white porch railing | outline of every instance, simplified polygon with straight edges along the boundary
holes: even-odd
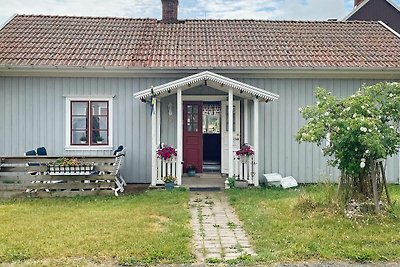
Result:
[[[171,158],[166,160],[157,157],[157,184],[164,184],[163,179],[166,176],[172,176],[177,177],[177,161],[176,157]]]
[[[246,156],[238,158],[235,154],[234,157],[234,175],[237,180],[247,181],[249,185],[250,184],[254,184],[255,168],[255,164],[254,157],[252,156],[250,157]]]

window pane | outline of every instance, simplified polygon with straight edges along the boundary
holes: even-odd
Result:
[[[92,115],[107,115],[108,113],[107,103],[105,102],[91,102],[92,111]]]
[[[86,131],[72,131],[72,144],[86,144],[88,143]]]
[[[87,120],[87,118],[85,117],[72,117],[72,128],[73,130],[82,129],[86,130]]]
[[[72,102],[72,115],[82,115],[86,116],[87,114],[88,103],[86,102]]]
[[[198,105],[194,105],[193,108],[193,113],[197,114],[198,112]]]
[[[107,117],[101,117],[93,116],[92,119],[92,129],[94,130],[98,129],[97,130],[101,129],[103,130],[107,130]]]
[[[188,105],[187,108],[187,113],[190,114],[191,114],[193,109],[192,105]]]
[[[92,144],[106,144],[108,143],[107,136],[107,131],[97,131],[93,130],[92,133]]]

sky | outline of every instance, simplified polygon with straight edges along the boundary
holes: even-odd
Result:
[[[254,19],[287,20],[325,20],[334,18],[338,19],[342,19],[352,10],[353,6],[354,0],[179,0],[179,19]],[[161,0],[0,0],[0,25],[2,25],[15,14],[29,14],[62,15],[124,17],[139,18],[161,18]],[[393,0],[396,4],[400,5],[400,0]]]

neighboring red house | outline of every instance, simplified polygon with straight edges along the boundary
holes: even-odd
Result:
[[[354,20],[363,21],[382,21],[394,30],[400,34],[400,8],[391,0],[354,0],[354,10],[342,20],[347,21],[356,21]]]

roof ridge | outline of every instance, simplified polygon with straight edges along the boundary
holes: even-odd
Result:
[[[218,19],[211,18],[209,19],[199,19],[193,18],[195,19],[184,19],[178,20],[177,24],[184,22],[229,22],[233,21],[240,22],[260,22],[283,23],[328,23],[330,24],[335,23],[339,24],[362,23],[375,24],[379,22],[374,21],[343,21],[337,20],[339,21],[317,20],[285,20],[263,19],[224,19],[226,18]],[[28,17],[59,18],[66,18],[89,19],[97,19],[112,20],[116,19],[119,20],[148,21],[152,21],[163,22],[156,18],[140,18],[122,17],[100,16],[89,16],[67,15],[61,15],[31,14],[15,14],[10,20],[16,17]]]
[[[88,19],[109,19],[128,20],[135,20],[142,21],[146,20],[153,21],[157,21],[157,19],[153,18],[138,18],[122,17],[96,16],[87,16],[67,15],[54,15],[36,14],[16,14],[11,18],[20,17],[34,17],[53,18],[69,18]]]

